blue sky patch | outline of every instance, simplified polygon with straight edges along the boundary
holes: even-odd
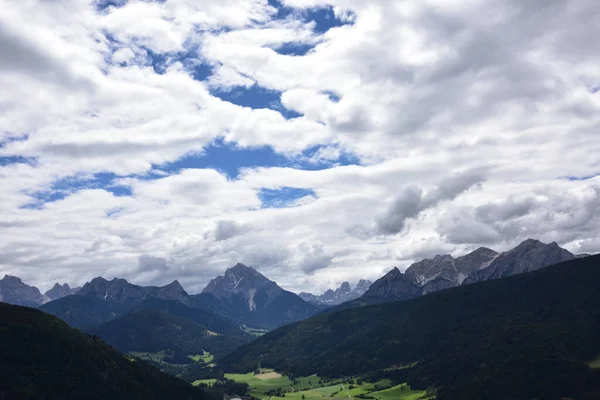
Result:
[[[132,196],[131,188],[124,186],[114,185],[113,180],[118,177],[112,173],[99,173],[91,176],[84,176],[80,175],[63,178],[58,180],[53,183],[50,189],[31,193],[27,193],[35,200],[23,206],[20,208],[38,209],[43,208],[44,204],[50,203],[61,200],[81,190],[90,189],[102,189],[110,192],[117,196]]]
[[[37,159],[35,158],[28,158],[20,156],[0,156],[0,166],[4,166],[12,164],[28,164],[32,166],[36,166],[37,164]]]
[[[314,32],[320,34],[324,33],[333,28],[349,24],[349,22],[343,21],[336,16],[332,6],[318,7],[303,9],[297,9],[283,5],[279,0],[269,0],[268,3],[278,11],[273,18],[281,20],[292,16],[303,20],[303,22],[308,23],[313,22],[315,25],[313,29]]]
[[[317,45],[311,43],[311,44],[295,42],[287,42],[278,47],[272,49],[281,55],[304,56]]]
[[[247,148],[240,148],[234,143],[225,143],[221,138],[212,144],[206,147],[203,153],[190,154],[174,162],[155,166],[155,168],[171,174],[181,169],[196,168],[210,168],[215,169],[226,175],[231,179],[237,179],[242,169],[247,168],[272,167],[287,167],[306,170],[321,170],[341,165],[360,165],[359,159],[356,155],[346,152],[341,152],[338,160],[324,160],[316,161],[310,160],[325,146],[315,146],[308,149],[299,156],[290,158],[278,153],[270,146]]]
[[[96,9],[98,12],[102,12],[106,10],[110,7],[120,7],[124,6],[127,2],[127,0],[97,0],[95,3]]]
[[[181,169],[194,168],[210,168],[215,169],[223,173],[232,179],[237,178],[241,169],[255,167],[269,167],[283,165],[289,161],[286,157],[275,152],[271,147],[239,148],[233,143],[226,143],[220,138],[212,144],[206,147],[204,152],[199,154],[190,154],[174,162],[159,166],[161,170],[171,173]]]
[[[314,22],[315,26],[313,29],[314,32],[321,34],[326,32],[330,29],[348,24],[348,23],[341,20],[337,18],[331,6],[325,7],[313,8],[306,10],[303,14],[304,18],[306,22]]]
[[[270,146],[247,148],[240,148],[234,143],[227,143],[220,139],[205,148],[204,152],[187,155],[174,162],[153,166],[153,171],[140,175],[133,175],[129,177],[141,180],[154,180],[163,178],[167,175],[175,174],[184,169],[216,169],[231,179],[237,179],[243,169],[248,168],[288,167],[304,170],[324,170],[335,166],[360,164],[358,157],[353,154],[341,151],[338,160],[316,160],[315,156],[324,146],[315,146],[294,157],[287,157],[277,152]],[[61,200],[81,190],[90,189],[103,189],[117,196],[133,196],[132,189],[128,186],[118,185],[114,183],[120,177],[112,173],[99,173],[91,175],[80,175],[63,178],[53,183],[50,189],[27,194],[34,200],[21,208],[38,209],[49,203]],[[283,188],[276,190],[263,190],[260,195],[264,208],[284,207],[301,197],[315,194],[309,189]],[[5,163],[25,161],[18,157],[14,157]]]
[[[342,98],[338,95],[330,91],[324,91],[323,93],[328,96],[331,101],[335,103],[338,103],[341,99]]]
[[[308,196],[316,197],[315,191],[309,189],[286,187],[276,189],[262,189],[259,193],[259,197],[262,203],[262,208],[284,208],[289,206],[299,199]]]
[[[590,180],[599,176],[600,176],[600,174],[591,174],[593,175],[581,176],[582,177],[569,176],[566,178],[570,181],[583,181]]]
[[[280,112],[285,119],[290,119],[299,117],[303,115],[291,110],[286,109],[281,103],[281,92],[267,89],[256,84],[248,88],[234,88],[231,90],[225,90],[213,89],[210,93],[214,96],[226,101],[243,107],[247,107],[255,109],[271,109]]]

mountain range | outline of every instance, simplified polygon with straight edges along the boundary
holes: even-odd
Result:
[[[239,264],[226,271],[224,275],[213,279],[202,293],[190,296],[177,281],[162,287],[135,285],[124,279],[107,280],[99,277],[87,283],[74,295],[69,295],[41,305],[39,309],[62,319],[72,326],[99,337],[123,353],[147,354],[151,361],[156,358],[150,354],[162,353],[161,361],[155,365],[174,372],[173,365],[193,364],[189,357],[208,353],[218,359],[255,338],[254,332],[268,330],[314,315],[319,309],[303,300],[295,294],[284,290],[252,268]],[[177,373],[183,372],[179,367]]]
[[[301,292],[299,295],[303,300],[316,305],[337,305],[359,298],[368,290],[372,283],[371,281],[361,279],[353,289],[348,282],[343,282],[336,290],[329,289],[321,295],[317,295],[305,292]]]
[[[483,247],[456,259],[449,254],[439,255],[431,259],[425,259],[413,264],[403,273],[396,267],[381,278],[373,283],[369,289],[361,298],[341,305],[340,308],[351,308],[357,306],[392,301],[406,300],[442,290],[472,283],[490,280],[536,270],[565,261],[575,259],[576,256],[554,243],[546,244],[534,239],[528,239],[509,251],[502,253]]]
[[[75,327],[88,327],[108,322],[116,317],[123,316],[147,299],[157,299],[178,302],[193,309],[201,309],[220,317],[244,329],[270,330],[286,324],[307,318],[319,312],[326,306],[336,310],[389,301],[405,300],[438,291],[467,284],[509,276],[538,269],[577,257],[555,243],[545,244],[537,240],[528,239],[509,251],[502,253],[483,247],[458,258],[446,254],[414,263],[403,272],[395,268],[373,283],[362,279],[353,289],[347,281],[336,289],[317,295],[303,292],[298,295],[283,289],[276,283],[268,279],[253,268],[240,264],[226,270],[224,274],[213,279],[200,294],[189,295],[177,281],[163,287],[134,285],[123,279],[116,278],[109,281],[101,277],[95,278],[81,288],[71,289],[68,284],[61,285],[57,284],[43,295],[37,288],[27,285],[18,278],[6,275],[0,282],[0,300],[8,303],[36,307],[59,317]]]
[[[43,296],[38,288],[23,283],[21,279],[14,276],[6,275],[0,281],[0,301],[9,304],[33,307],[36,307],[56,299],[77,293],[80,288],[71,289],[67,283],[61,285],[56,283],[53,288],[48,290]]]
[[[362,279],[353,289],[347,281],[335,290],[330,290],[319,296],[303,293],[299,296],[283,289],[253,268],[239,263],[226,270],[224,274],[211,280],[202,293],[190,296],[176,280],[165,286],[140,286],[118,278],[109,280],[99,277],[74,290],[67,285],[56,285],[44,295],[18,278],[9,276],[0,281],[0,297],[5,302],[36,307],[65,321],[70,325],[97,336],[124,353],[168,353],[167,362],[182,365],[193,355],[209,353],[219,360],[237,348],[253,340],[256,335],[314,316],[329,306],[328,313],[361,306],[410,299],[448,289],[540,269],[576,257],[555,243],[545,244],[535,240],[527,240],[513,249],[502,254],[486,248],[480,248],[464,256],[455,258],[450,255],[441,255],[412,264],[404,273],[395,268],[373,283]]]
[[[436,400],[455,399],[597,399],[600,395],[600,369],[589,368],[600,352],[600,255],[576,259],[528,273],[512,273],[523,269],[508,269],[502,278],[460,286],[432,293],[409,300],[378,304],[323,314],[277,329],[240,348],[225,358],[221,364],[226,371],[245,373],[254,370],[257,365],[298,376],[309,376],[313,374],[331,379],[349,376],[362,376],[408,383],[412,389],[425,390],[436,394]],[[522,259],[522,248],[504,257]],[[525,243],[533,248],[541,248],[537,243]],[[532,264],[531,269],[537,269],[538,264]]]
[[[72,326],[103,340],[121,352],[142,358],[163,370],[191,381],[214,377],[213,362],[230,371],[249,372],[260,366],[292,374],[318,374],[323,377],[356,375],[373,371],[420,390],[433,387],[440,390],[441,398],[454,398],[464,390],[474,395],[463,398],[521,398],[509,389],[495,388],[496,397],[489,391],[501,379],[531,397],[543,398],[548,390],[563,390],[568,395],[576,384],[587,390],[589,377],[582,369],[582,362],[594,352],[600,353],[600,343],[589,334],[598,331],[595,320],[600,312],[593,290],[596,271],[592,266],[600,262],[599,256],[576,256],[554,243],[547,244],[530,239],[501,254],[483,247],[463,256],[440,255],[414,263],[403,273],[396,267],[373,283],[362,279],[353,289],[348,282],[321,295],[295,294],[285,290],[253,268],[238,263],[211,281],[201,293],[190,296],[176,280],[165,286],[139,286],[122,279],[94,278],[80,289],[57,284],[45,294],[10,275],[0,281],[0,300],[34,307],[58,317]],[[524,379],[530,374],[556,375],[565,370],[560,388],[554,380],[540,380],[547,388],[536,385],[525,389]],[[468,372],[466,376],[457,376],[451,371],[457,367]],[[503,361],[489,370],[487,366],[497,356]],[[512,369],[521,373],[520,377],[509,376]],[[565,261],[569,263],[547,268]]]

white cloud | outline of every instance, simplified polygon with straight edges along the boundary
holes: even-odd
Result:
[[[60,280],[79,285],[96,275],[123,276],[136,282],[164,284],[178,278],[186,288],[196,292],[215,274],[238,261],[250,263],[288,288],[319,290],[345,280],[374,279],[395,264],[405,268],[413,259],[445,252],[459,253],[483,244],[502,250],[529,236],[558,242],[574,251],[600,252],[596,235],[600,222],[598,169],[600,110],[599,52],[593,39],[599,34],[600,5],[595,0],[534,2],[498,1],[285,0],[286,5],[300,8],[281,21],[266,0],[130,2],[100,11],[88,1],[0,0],[0,157],[36,158],[29,164],[0,160],[0,224],[4,239],[0,245],[0,272],[10,272],[44,287]],[[344,153],[353,153],[362,164],[314,171],[288,167],[248,168],[233,180],[211,169],[174,171],[159,166],[190,154],[201,154],[217,137],[240,148],[266,146],[300,161],[336,163]],[[255,86],[281,92],[281,105],[304,115],[288,121],[276,110],[241,107],[213,96],[211,91]],[[39,203],[32,194],[52,191],[54,182],[88,177],[101,171],[121,175],[114,183],[131,186],[132,196],[115,196],[100,185],[82,190],[62,189],[66,197],[35,209],[22,207]],[[294,208],[262,209],[258,191],[283,187],[307,188],[316,194],[291,203]],[[342,20],[351,23],[316,34],[304,11],[328,4]],[[278,53],[289,42],[312,47],[304,56]],[[195,81],[192,74],[199,65],[213,69],[206,82]],[[303,150],[319,146],[311,160],[304,160]],[[475,171],[471,174],[455,176],[456,171]],[[153,58],[162,60],[155,72]]]

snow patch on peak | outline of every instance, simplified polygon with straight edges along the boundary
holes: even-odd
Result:
[[[257,289],[253,288],[248,291],[248,303],[250,311],[256,311],[257,308],[255,303],[254,300],[255,295],[257,291]]]

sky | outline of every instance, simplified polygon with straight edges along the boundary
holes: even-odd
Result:
[[[576,253],[600,252],[600,40],[600,4],[595,0],[218,0],[0,0],[0,215],[0,275],[12,274],[45,290],[57,282],[80,285],[96,276],[122,277],[141,285],[164,285],[176,279],[191,293],[200,292],[210,279],[239,262],[250,265],[289,290],[319,292],[345,281],[374,280],[395,266],[404,269],[414,261],[444,253],[460,255],[484,245],[502,252],[529,237],[556,243]]]

